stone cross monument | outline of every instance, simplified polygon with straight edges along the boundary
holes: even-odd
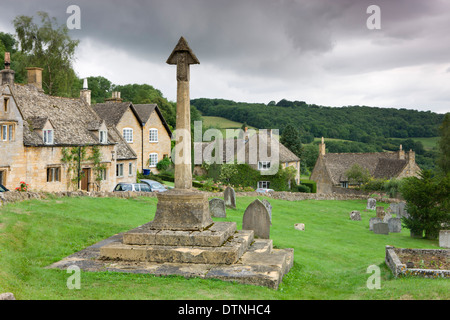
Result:
[[[174,184],[176,189],[192,189],[191,147],[191,137],[190,114],[190,92],[189,88],[190,74],[190,64],[201,64],[188,45],[187,41],[182,36],[167,60],[168,64],[177,65],[177,97],[176,120],[176,133],[175,174],[175,179]]]
[[[175,159],[175,188],[166,192],[157,194],[158,202],[154,220],[150,222],[151,229],[168,230],[201,231],[213,224],[209,211],[209,204],[207,194],[192,190],[191,145],[190,114],[189,75],[189,69],[191,64],[199,64],[199,61],[189,47],[187,42],[182,36],[167,60],[167,64],[175,64],[177,67],[177,102]]]

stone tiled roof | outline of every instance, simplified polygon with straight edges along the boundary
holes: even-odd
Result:
[[[91,131],[93,121],[101,122],[102,120],[93,110],[90,106],[80,99],[75,99],[49,96],[37,90],[34,86],[16,84],[11,87],[12,94],[24,119],[24,145],[31,146],[44,146],[43,139],[36,131],[36,129],[41,129],[48,119],[54,128],[54,145],[58,146],[81,145],[99,145],[98,138]],[[117,142],[112,138],[109,141],[110,144]]]
[[[338,184],[342,181],[348,181],[346,173],[353,165],[357,164],[361,167],[368,170],[371,175],[377,178],[392,178],[399,174],[406,164],[406,160],[402,160],[398,159],[398,152],[379,152],[377,153],[328,153],[323,156],[324,163],[334,184]]]
[[[172,133],[157,104],[132,104],[135,109],[142,123],[147,123],[151,115],[155,110],[156,112],[160,118],[165,128],[169,135],[170,136],[172,136]]]
[[[100,118],[104,119],[108,126],[116,126],[120,121],[126,110],[130,107],[137,117],[140,122],[142,122],[139,117],[136,111],[131,102],[118,102],[110,101],[112,102],[99,103],[91,106]]]
[[[116,141],[117,141],[116,150],[116,159],[118,160],[122,160],[137,159],[137,156],[135,152],[130,148],[128,144],[123,138],[120,133],[116,128],[115,126],[108,126],[108,133],[110,137]]]

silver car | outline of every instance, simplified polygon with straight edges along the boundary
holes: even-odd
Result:
[[[164,192],[168,190],[165,186],[157,181],[145,179],[140,179],[141,183],[143,183],[147,184],[150,188],[151,192]]]
[[[147,184],[143,183],[118,183],[114,189],[113,191],[115,192],[126,191],[147,192],[151,192],[151,190],[149,186]]]

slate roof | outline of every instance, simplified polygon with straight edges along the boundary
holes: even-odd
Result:
[[[357,164],[363,168],[368,170],[370,174],[376,178],[391,178],[397,176],[407,164],[407,160],[398,159],[398,152],[380,152],[376,153],[328,153],[323,156],[324,163],[329,174],[334,184],[338,184],[342,181],[349,181],[345,173],[355,164]]]

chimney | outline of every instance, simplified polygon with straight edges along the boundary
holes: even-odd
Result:
[[[10,54],[9,52],[5,52],[5,58],[4,63],[5,69],[1,71],[1,82],[0,84],[8,84],[13,85],[14,83],[14,79],[15,71],[10,69],[11,60],[10,59]]]
[[[403,160],[405,159],[405,153],[403,149],[402,150],[402,146],[401,143],[399,148],[398,155],[398,159]]]
[[[42,68],[34,67],[29,67],[27,68],[26,68],[28,75],[28,85],[32,85],[36,87],[38,91],[43,92],[42,85]]]
[[[415,152],[410,149],[410,150],[407,154],[407,159],[410,164],[415,163]]]
[[[88,89],[88,85],[87,78],[85,78],[83,82],[83,88],[80,92],[80,98],[85,101],[88,105],[91,105],[91,90]]]
[[[319,156],[324,156],[326,153],[326,147],[324,142],[324,138],[322,136],[321,143],[319,145]]]
[[[105,99],[105,101],[110,102],[122,102],[122,98],[120,97],[121,93],[117,91],[113,91],[112,93],[112,97],[107,99]]]

